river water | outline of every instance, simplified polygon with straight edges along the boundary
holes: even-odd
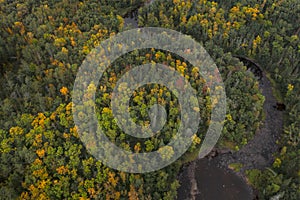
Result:
[[[124,18],[124,28],[127,29],[138,28],[138,9],[131,12],[132,13],[127,13],[125,17]],[[156,0],[149,0],[145,2],[144,6],[149,6]]]
[[[178,196],[177,200],[252,200],[253,197],[251,188],[243,179],[232,172],[230,172],[226,169],[221,168],[217,167],[217,162],[208,160],[207,158],[199,160],[193,161],[191,165],[188,167],[185,167],[181,173],[179,180],[181,185],[178,191]],[[138,28],[137,10],[131,13],[124,18],[124,29]],[[151,4],[155,0],[150,0],[145,6]],[[191,192],[192,188],[195,190]]]
[[[179,179],[181,185],[178,191],[178,200],[189,200],[193,199],[198,200],[252,200],[253,196],[250,188],[244,180],[233,173],[221,168],[217,167],[217,165],[214,161],[210,161],[207,159],[202,159],[196,161],[194,169],[192,169],[189,167],[185,167],[182,172]],[[194,191],[194,195],[192,195],[191,189],[195,187],[192,183],[190,175],[192,173],[196,182],[197,191]],[[190,171],[194,170],[194,172]]]

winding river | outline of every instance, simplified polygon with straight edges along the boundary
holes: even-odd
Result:
[[[276,104],[276,100],[272,93],[272,87],[270,82],[266,77],[263,72],[259,82],[262,93],[265,97],[264,110],[266,116],[263,124],[257,132],[252,140],[239,151],[237,152],[225,152],[221,150],[217,156],[210,160],[206,158],[194,161],[184,166],[180,175],[179,174],[179,179],[181,186],[178,190],[178,200],[250,200],[255,198],[254,192],[245,179],[245,170],[252,169],[263,169],[266,167],[271,165],[274,160],[273,153],[278,152],[278,147],[276,144],[276,140],[278,139],[283,127],[283,113],[272,107]],[[137,9],[124,18],[124,29],[137,28],[138,26],[137,15]],[[239,172],[234,172],[227,167],[231,163],[241,163],[243,166]],[[151,4],[154,0],[150,0],[147,4]]]
[[[278,152],[278,148],[276,141],[279,137],[283,129],[283,112],[277,110],[272,106],[276,105],[276,100],[272,92],[272,87],[270,82],[263,73],[263,76],[260,81],[260,87],[265,98],[263,109],[265,113],[265,119],[262,125],[256,133],[253,139],[239,151],[231,153],[230,152],[222,153],[210,160],[206,159],[196,160],[184,167],[179,177],[181,185],[178,191],[178,200],[192,199],[195,200],[240,200],[240,199],[247,200],[256,199],[253,190],[246,181],[245,176],[245,170],[254,169],[263,169],[271,165],[274,161],[273,153]],[[234,172],[227,167],[231,163],[241,163],[243,166],[239,172]]]

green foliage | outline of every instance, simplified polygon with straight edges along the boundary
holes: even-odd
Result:
[[[239,163],[231,163],[229,166],[229,168],[235,170],[233,171],[239,172],[243,166],[243,164]]]
[[[154,83],[137,89],[132,97],[130,105],[130,114],[136,124],[149,125],[148,109],[156,102],[167,107],[167,121],[161,132],[155,137],[139,140],[123,133],[114,122],[110,107],[111,92],[118,79],[127,71],[137,65],[154,62],[169,65],[183,75],[199,93],[200,98],[186,101],[198,101],[201,106],[199,112],[202,120],[189,151],[181,160],[159,171],[145,174],[130,174],[111,170],[91,156],[80,141],[72,116],[71,92],[78,68],[86,55],[103,40],[123,30],[124,22],[123,18],[146,2],[142,0],[110,1],[103,0],[69,1],[24,1],[0,1],[0,122],[1,126],[0,133],[0,196],[7,199],[174,199],[179,185],[176,179],[182,161],[190,159],[200,145],[206,131],[213,102],[209,98],[209,86],[192,66],[177,56],[160,50],[144,50],[131,52],[115,61],[100,82],[101,87],[92,84],[89,89],[96,92],[97,117],[110,140],[124,149],[139,152],[159,151],[162,159],[168,159],[174,152],[172,148],[161,149],[176,134],[180,121],[180,107],[176,96],[165,87]],[[215,61],[224,80],[228,106],[223,132],[219,145],[229,145],[237,150],[251,140],[262,119],[262,107],[264,100],[255,77],[234,55],[242,55],[256,60],[275,82],[286,106],[286,118],[283,132],[278,143],[282,150],[275,155],[274,164],[265,170],[252,170],[247,172],[249,180],[259,191],[260,199],[268,199],[277,195],[286,199],[296,199],[299,194],[299,137],[300,127],[299,36],[299,2],[295,0],[275,0],[259,2],[253,0],[233,1],[222,1],[158,0],[139,10],[139,26],[156,26],[174,29],[190,35],[202,44]],[[86,111],[79,114],[83,120],[86,115]],[[232,167],[238,170],[240,164],[234,164]]]
[[[252,179],[255,186],[260,192],[260,198],[281,197],[285,199],[296,199],[299,194],[299,122],[299,61],[300,56],[299,45],[299,18],[300,6],[299,1],[295,0],[282,1],[276,0],[258,2],[253,0],[233,1],[187,1],[176,0],[172,1],[157,1],[151,6],[140,10],[139,24],[143,26],[156,26],[169,27],[191,35],[196,39],[202,42],[212,56],[221,49],[225,52],[229,52],[233,54],[246,56],[257,61],[263,69],[267,71],[276,83],[276,93],[280,92],[284,103],[287,107],[284,129],[278,144],[282,149],[276,156],[273,163],[274,171],[279,174],[281,182],[264,175],[268,171],[254,171],[261,174]],[[256,91],[250,95],[245,95],[245,83],[229,77],[225,81],[230,106],[224,131],[225,140],[222,144],[230,144],[238,149],[242,145],[246,144],[252,136],[250,128],[256,129],[260,123],[260,113],[258,112],[262,105],[264,98]],[[231,68],[229,74],[247,82],[241,71],[234,73],[234,67],[228,66]],[[257,99],[255,109],[250,112],[246,111],[252,106],[248,103],[250,98]],[[235,99],[242,95],[246,98],[245,103],[239,108],[240,102]],[[252,118],[248,129],[244,119]],[[235,121],[241,117],[244,118],[240,124]],[[231,89],[235,85],[244,89],[235,88]],[[284,181],[288,186],[281,187]],[[232,100],[238,101],[235,105]]]

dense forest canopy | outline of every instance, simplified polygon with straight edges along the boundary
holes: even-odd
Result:
[[[259,87],[258,78],[247,67],[244,58],[256,62],[272,82],[275,95],[280,103],[285,103],[284,129],[277,143],[282,151],[276,153],[273,165],[266,169],[255,169],[247,172],[248,178],[254,188],[258,190],[260,199],[269,199],[275,196],[285,199],[296,199],[300,194],[299,144],[300,132],[300,39],[300,4],[298,0],[266,0],[262,1],[248,0],[237,1],[181,0],[156,0],[150,3],[145,0],[125,0],[121,1],[93,0],[49,0],[45,1],[23,0],[10,1],[0,0],[0,7],[0,125],[0,150],[1,154],[0,177],[0,199],[176,199],[179,184],[177,177],[182,165],[197,153],[210,123],[211,108],[215,102],[211,101],[209,95],[209,84],[191,64],[179,56],[160,49],[144,49],[127,53],[113,62],[98,85],[91,85],[89,89],[96,92],[97,117],[108,138],[121,148],[135,152],[149,152],[158,150],[175,136],[180,120],[180,108],[177,97],[165,87],[158,84],[149,84],[136,90],[131,99],[130,112],[132,119],[140,125],[148,125],[150,121],[147,111],[156,101],[167,107],[167,122],[162,131],[156,136],[145,139],[137,139],[127,135],[116,125],[110,108],[111,94],[116,83],[124,73],[139,65],[149,63],[164,63],[184,76],[199,93],[198,101],[201,106],[199,112],[202,120],[198,131],[193,135],[192,144],[185,155],[172,164],[158,171],[142,174],[134,174],[113,170],[94,158],[88,151],[80,139],[72,114],[72,89],[79,68],[86,56],[104,40],[125,30],[124,20],[130,13],[138,11],[137,17],[139,27],[160,27],[172,29],[189,35],[203,45],[215,62],[223,79],[227,98],[227,111],[222,135],[216,146],[237,151],[250,141],[261,124],[264,117],[263,108],[264,98]],[[171,148],[169,152],[160,152],[163,160],[173,153]]]

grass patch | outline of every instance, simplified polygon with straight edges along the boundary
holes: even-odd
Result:
[[[266,73],[266,76],[270,82],[272,87],[272,92],[275,98],[278,102],[283,102],[283,98],[278,86],[278,85],[275,80],[272,79],[270,74],[268,73]]]
[[[262,172],[260,170],[256,169],[251,169],[253,170],[247,170],[246,172],[246,176],[248,181],[254,188],[258,188],[259,184],[257,183],[261,176]]]
[[[278,86],[278,83],[273,79],[271,77],[270,73],[267,73],[266,71],[266,76],[270,82],[271,83],[272,91],[273,94],[276,100],[276,101],[284,103],[284,98]],[[283,122],[285,125],[289,117],[288,114],[285,114],[283,117]]]
[[[198,154],[199,154],[200,147],[196,149],[192,152],[187,152],[183,155],[181,161],[180,159],[180,163],[181,165],[195,160],[198,158]]]
[[[260,123],[264,122],[266,118],[266,111],[263,109],[261,113],[261,119]]]
[[[231,163],[231,165],[230,163],[228,167],[230,167],[228,168],[234,170],[236,172],[240,172],[240,171],[243,166],[243,164],[241,163]]]
[[[235,152],[236,148],[236,143],[235,143],[232,141],[225,140],[224,138],[220,141],[219,146],[222,148],[227,148],[231,150],[234,150]]]

